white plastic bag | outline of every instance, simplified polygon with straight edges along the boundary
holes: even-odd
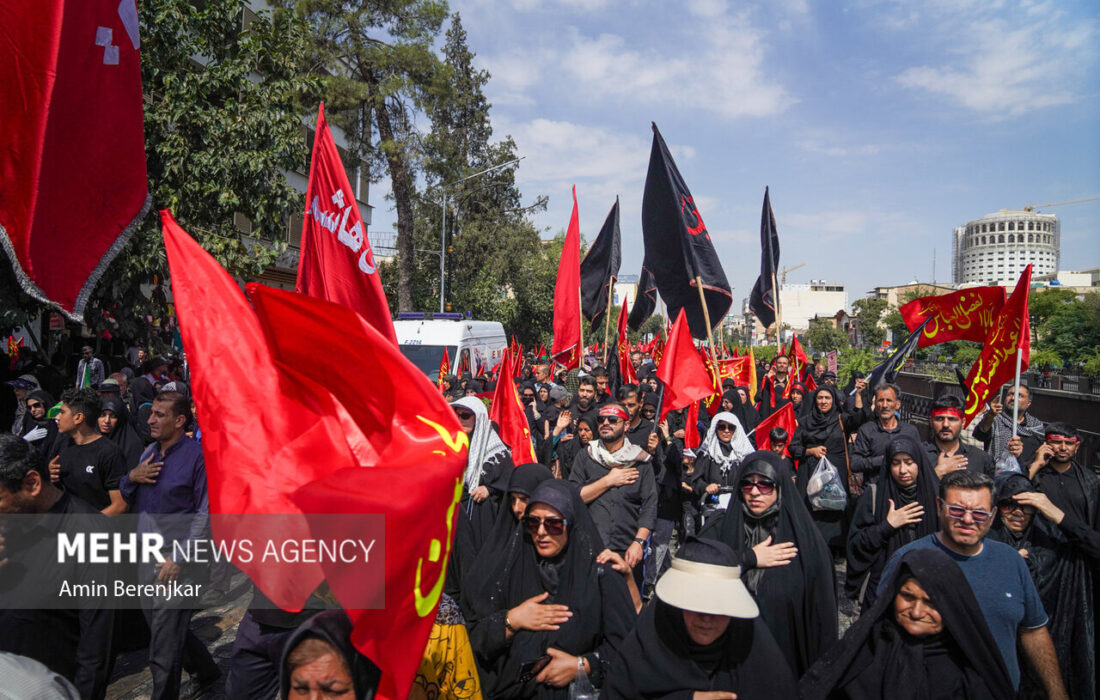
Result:
[[[995,473],[999,474],[1003,472],[1024,474],[1016,457],[1006,451],[1002,457],[995,464]]]
[[[814,510],[829,511],[844,511],[847,505],[847,493],[841,481],[839,469],[824,457],[819,460],[807,484],[807,494]]]
[[[578,668],[578,674],[569,686],[569,700],[597,700],[599,692],[592,684],[588,677],[587,673],[582,666]]]

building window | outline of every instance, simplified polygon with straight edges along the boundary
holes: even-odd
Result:
[[[986,233],[987,231],[987,226],[986,224],[982,224],[981,227],[981,231],[982,233]]]
[[[1029,233],[1027,237],[1027,241],[1030,243],[1034,242],[1033,241],[1033,234]]]
[[[1030,231],[1034,230],[1034,222],[1029,221],[1028,224],[1028,229],[1026,229]]]
[[[1005,236],[1001,233],[998,237],[998,243],[1004,243],[1005,241]],[[1003,231],[1003,222],[1001,225]]]
[[[1014,231],[1015,229],[1015,222],[1010,221],[1009,223],[1008,221],[1008,230],[1010,231]]]
[[[1005,231],[1005,222],[1000,222],[998,225],[998,231]]]

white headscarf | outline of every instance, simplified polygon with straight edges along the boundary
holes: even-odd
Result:
[[[452,406],[462,406],[475,414],[475,422],[474,427],[469,437],[468,463],[464,474],[464,483],[468,492],[478,487],[484,469],[484,465],[489,459],[502,452],[510,454],[510,450],[502,441],[491,425],[488,413],[483,402],[479,398],[470,396],[459,399],[451,403]]]
[[[756,449],[749,440],[737,417],[729,412],[720,412],[712,418],[705,437],[700,448],[700,452],[707,455],[718,464],[722,472],[728,471],[733,466],[739,464],[742,459]],[[729,444],[733,447],[728,455],[724,455],[720,445],[722,444],[716,433],[716,427],[719,422],[725,422],[734,425],[734,434]]]

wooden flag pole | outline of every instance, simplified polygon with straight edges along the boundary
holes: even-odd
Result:
[[[696,279],[697,288],[702,306],[707,333],[709,348],[714,368],[717,372],[718,365],[716,353],[714,345],[713,337],[708,308],[706,304],[703,288],[703,284],[701,276],[697,276]]]
[[[603,354],[603,365],[606,367],[608,360],[608,345],[610,318],[610,313],[614,289],[614,277],[609,277],[609,287],[608,298],[605,313],[606,318],[605,323],[604,349]]]

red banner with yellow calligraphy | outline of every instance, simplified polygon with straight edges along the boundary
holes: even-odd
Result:
[[[918,342],[920,348],[955,340],[966,340],[983,343],[991,334],[995,318],[1004,306],[1006,296],[1004,288],[996,286],[970,288],[940,296],[920,297],[898,308],[910,333],[920,326],[927,318],[932,317],[932,321],[927,325]]]
[[[1028,265],[1021,275],[1011,296],[993,320],[992,329],[978,359],[973,365],[965,383],[969,389],[964,414],[964,426],[970,423],[980,411],[990,395],[1015,376],[1017,352],[1021,353],[1021,372],[1028,368],[1030,353],[1030,330],[1028,312],[1028,299],[1032,267]]]

